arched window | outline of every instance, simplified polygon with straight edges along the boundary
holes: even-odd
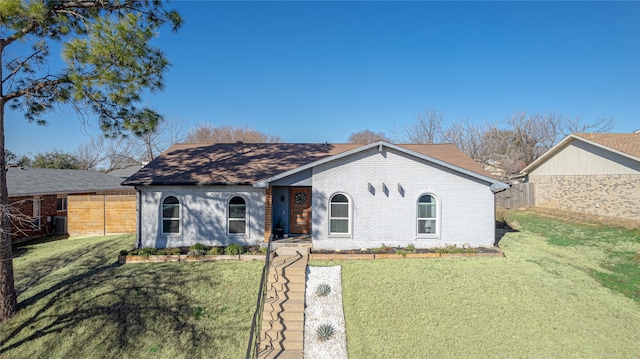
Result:
[[[418,234],[437,234],[437,204],[436,200],[434,196],[425,194],[420,197],[418,201],[417,220]]]
[[[246,203],[243,197],[235,196],[229,200],[228,211],[228,234],[241,234],[246,233]]]
[[[337,194],[332,196],[330,200],[330,211],[329,215],[330,219],[330,234],[345,234],[349,233],[350,223],[350,218],[349,199],[343,194]]]
[[[162,233],[180,233],[180,206],[179,202],[177,198],[173,196],[168,196],[163,200],[162,207]]]

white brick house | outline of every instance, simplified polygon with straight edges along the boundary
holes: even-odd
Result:
[[[254,245],[271,237],[276,228],[290,236],[303,235],[310,237],[314,248],[327,249],[371,248],[383,245],[395,246],[436,247],[448,245],[492,246],[494,242],[494,193],[508,186],[496,180],[453,145],[396,145],[380,141],[369,145],[343,144],[177,144],[123,183],[135,186],[138,193],[138,245],[144,247],[175,247],[201,243],[209,245],[226,245],[232,243]]]

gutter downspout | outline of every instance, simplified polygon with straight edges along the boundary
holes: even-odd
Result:
[[[142,203],[141,198],[141,192],[138,188],[137,186],[135,187],[137,199],[137,206],[136,210],[137,214],[136,229],[136,249],[139,249],[141,246],[141,207]]]

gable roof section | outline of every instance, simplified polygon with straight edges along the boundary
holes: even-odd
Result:
[[[209,144],[185,143],[187,144],[176,144],[148,164],[126,180],[123,185],[208,185],[251,184],[328,156],[334,155],[352,149],[358,145],[306,144],[260,143]]]
[[[570,134],[557,144],[533,162],[524,168],[520,173],[529,173],[552,157],[565,147],[566,145],[575,140],[581,141],[631,159],[640,162],[640,133],[577,133],[575,134]]]
[[[491,183],[500,183],[493,178],[478,164],[452,144],[424,145],[393,145],[383,141],[379,141],[368,145],[348,144],[287,144],[283,143],[271,144],[176,144],[124,182],[123,185],[214,185],[239,184],[265,186],[272,181],[304,170],[325,162],[346,156],[375,146],[385,146],[444,166]]]
[[[124,190],[128,189],[121,185],[122,179],[96,171],[84,170],[52,169],[9,167],[7,171],[7,182],[8,192],[10,197],[35,195],[94,192],[118,190]]]
[[[465,174],[475,178],[483,180],[497,186],[496,188],[508,188],[508,185],[502,183],[495,179],[476,162],[452,144],[407,144],[395,145],[382,141],[378,141],[367,145],[360,145],[352,150],[343,152],[333,156],[321,159],[290,171],[284,172],[274,177],[256,183],[257,186],[267,186],[268,182],[276,180],[324,163],[331,161],[374,147],[379,147],[381,151],[383,147],[387,147],[442,166]]]

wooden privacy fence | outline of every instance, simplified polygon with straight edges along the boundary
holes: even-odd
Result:
[[[500,192],[495,195],[495,206],[497,211],[508,209],[529,208],[535,206],[534,191],[534,183],[520,183],[513,185],[505,191]]]
[[[78,195],[76,196],[68,196],[67,221],[68,219],[68,232],[70,236],[103,235],[122,233],[134,233],[136,229],[136,195]]]

